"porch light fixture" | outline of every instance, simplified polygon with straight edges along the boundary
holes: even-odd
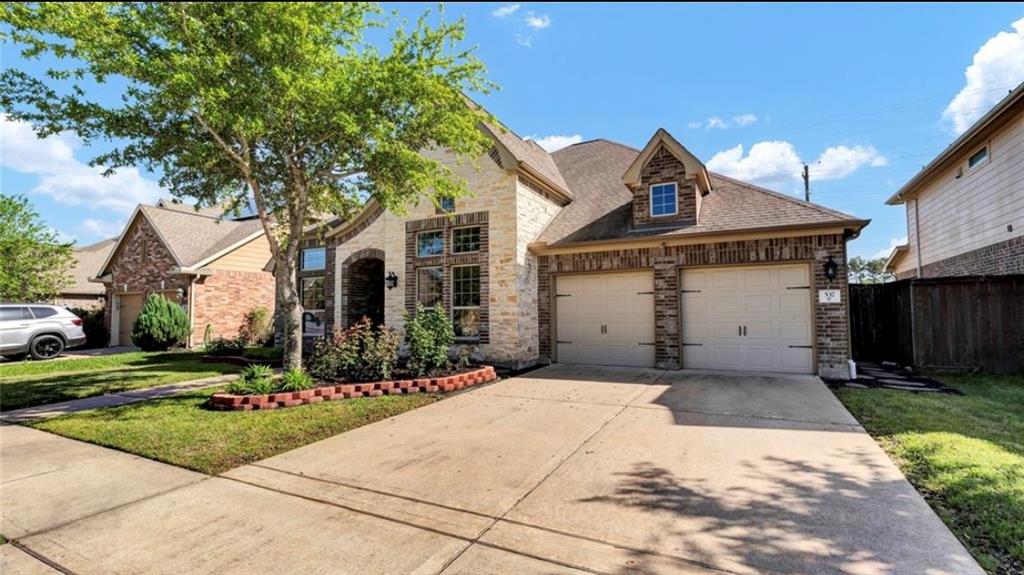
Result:
[[[388,290],[396,288],[398,284],[398,277],[393,271],[388,273],[385,279],[385,284]]]
[[[185,290],[184,289],[179,287],[176,291],[177,296],[179,300],[184,299],[185,294]]]
[[[831,281],[835,279],[838,270],[838,266],[831,255],[830,255],[824,265],[824,273],[827,279]]]

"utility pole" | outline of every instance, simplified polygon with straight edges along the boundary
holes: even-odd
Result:
[[[804,164],[802,177],[804,181],[805,187],[805,201],[809,201],[809,169],[807,164]]]

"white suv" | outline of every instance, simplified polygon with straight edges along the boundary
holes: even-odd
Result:
[[[65,349],[83,345],[87,340],[82,328],[82,320],[63,307],[47,305],[0,304],[0,355],[8,357],[19,357],[29,353],[36,360],[49,359],[59,356]]]

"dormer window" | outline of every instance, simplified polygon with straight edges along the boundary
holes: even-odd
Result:
[[[674,182],[670,183],[656,184],[650,186],[650,217],[675,216],[678,212],[677,197],[677,184]]]

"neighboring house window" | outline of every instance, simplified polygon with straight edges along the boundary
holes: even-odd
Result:
[[[422,267],[417,269],[417,278],[416,291],[417,303],[428,309],[432,309],[442,303],[443,281],[443,268],[439,266],[434,266],[430,267]]]
[[[650,212],[652,217],[676,215],[677,211],[677,187],[676,183],[667,183],[665,184],[652,185],[650,188]]]
[[[455,336],[461,338],[474,338],[480,336],[480,265],[470,265],[452,267],[452,317]]]
[[[480,250],[480,234],[481,228],[478,226],[455,228],[452,232],[452,253],[461,253],[476,252]]]
[[[302,330],[304,335],[311,336],[325,336],[324,316],[325,298],[323,277],[311,277],[309,278],[301,278],[300,291],[301,304],[303,308],[302,321]]]
[[[325,269],[326,263],[326,249],[323,247],[315,247],[313,248],[307,248],[302,250],[301,267],[301,271],[312,270],[318,270]]]
[[[968,169],[973,168],[979,165],[984,163],[988,158],[988,149],[986,145],[969,157],[968,162]]]
[[[441,212],[450,213],[455,211],[455,202],[454,198],[441,198],[439,203]]]
[[[425,257],[442,255],[444,247],[443,231],[437,230],[438,231],[423,232],[417,235],[417,257]]]

